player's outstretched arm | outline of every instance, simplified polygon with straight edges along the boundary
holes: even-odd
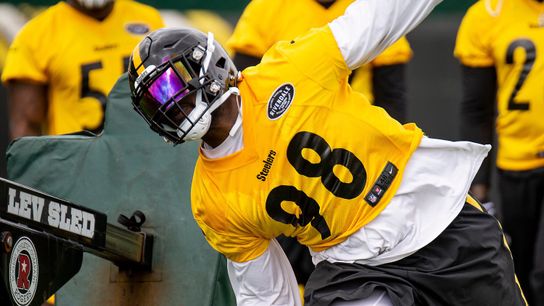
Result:
[[[348,67],[352,70],[371,60],[392,44],[419,24],[442,0],[357,0],[348,7],[343,15],[332,21],[329,25],[337,42]]]

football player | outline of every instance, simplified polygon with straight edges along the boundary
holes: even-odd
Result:
[[[483,143],[492,143],[494,130],[498,139],[496,166],[498,170],[498,188],[502,210],[502,221],[505,232],[511,236],[511,248],[520,282],[528,296],[529,303],[533,305],[544,305],[544,90],[542,82],[544,75],[544,3],[534,0],[482,0],[473,5],[466,13],[458,33],[455,54],[462,64],[464,91],[462,105],[462,134],[464,138]],[[487,164],[480,171],[472,186],[473,193],[483,201],[489,201],[490,175],[491,166]]]
[[[258,64],[264,53],[276,42],[282,40],[290,40],[312,28],[325,25],[344,12],[346,8],[353,0],[253,0],[248,4],[236,25],[234,32],[227,43],[227,47],[234,51],[233,61],[239,70]],[[362,93],[374,104],[383,108],[396,119],[402,122],[406,121],[406,99],[405,66],[412,57],[412,51],[406,38],[402,37],[396,42],[371,61],[354,71],[349,77],[352,88]]]
[[[280,235],[294,238],[310,248],[316,266],[305,287],[305,305],[334,305],[344,300],[353,305],[525,305],[522,293],[516,283],[512,260],[498,223],[467,193],[471,182],[491,146],[467,142],[452,142],[427,138],[415,124],[402,125],[379,107],[372,106],[350,88],[346,78],[352,70],[369,61],[419,23],[441,0],[356,0],[348,7],[344,14],[330,23],[291,40],[279,42],[266,52],[260,64],[238,71],[224,49],[209,35],[187,28],[159,30],[148,35],[133,51],[129,68],[129,79],[134,107],[155,132],[176,145],[191,140],[202,140],[194,172],[191,197],[193,215],[210,245],[227,257],[228,274],[239,305],[301,305],[297,283],[290,264],[275,238]]]
[[[346,8],[353,0],[253,0],[247,6],[238,21],[233,34],[227,43],[228,47],[234,51],[233,62],[239,70],[258,64],[264,53],[276,42],[282,40],[290,40],[314,27],[325,25],[344,12]],[[406,100],[405,69],[406,63],[412,58],[412,52],[407,38],[403,37],[369,63],[364,65],[352,72],[349,78],[352,88],[362,93],[374,104],[382,107],[393,117],[403,123],[406,119]],[[302,246],[293,238],[282,237],[278,237],[278,241],[286,253],[293,267],[298,283],[303,287],[314,268],[307,248]]]
[[[30,21],[20,30],[9,49],[2,76],[2,80],[8,88],[10,116],[10,131],[12,139],[23,136],[32,135],[73,133],[83,130],[99,132],[103,125],[106,96],[118,78],[127,68],[129,57],[134,46],[148,33],[163,26],[159,12],[151,7],[131,1],[99,0],[67,0],[49,8]]]

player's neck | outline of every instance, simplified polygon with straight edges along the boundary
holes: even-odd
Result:
[[[212,113],[212,122],[209,130],[206,134],[202,139],[205,143],[214,148],[218,146],[226,140],[229,135],[229,133],[236,122],[239,112],[239,97],[236,95],[231,95],[224,104]]]
[[[83,14],[95,19],[101,21],[108,17],[111,13],[112,12],[114,7],[115,1],[108,3],[105,7],[96,9],[88,9],[80,5],[77,1],[73,0],[67,0],[67,3]]]

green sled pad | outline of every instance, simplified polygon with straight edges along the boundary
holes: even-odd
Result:
[[[7,152],[8,178],[51,195],[106,214],[109,223],[118,225],[117,220],[120,214],[130,217],[134,211],[138,210],[144,213],[146,220],[141,230],[154,236],[152,271],[139,271],[115,265],[103,259],[85,252],[81,271],[56,293],[57,306],[162,306],[235,305],[235,299],[228,280],[225,258],[209,247],[192,216],[190,205],[190,187],[199,144],[193,141],[174,147],[166,143],[152,131],[132,108],[128,79],[126,74],[119,79],[109,95],[105,117],[104,131],[97,136],[76,135],[25,137],[12,142]]]

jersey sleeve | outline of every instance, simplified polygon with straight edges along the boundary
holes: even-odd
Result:
[[[246,262],[254,259],[262,255],[268,247],[270,240],[258,237],[255,235],[251,235],[231,230],[227,231],[220,231],[216,230],[201,220],[195,218],[205,236],[205,237],[208,242],[215,250],[224,255],[229,259],[235,262]]]
[[[457,34],[454,56],[464,65],[470,67],[489,67],[494,65],[494,61],[492,51],[490,46],[491,38],[488,33],[490,32],[489,25],[490,17],[484,6],[484,1],[480,1],[471,7],[467,12],[462,21]]]
[[[269,1],[265,0],[252,0],[247,6],[238,21],[232,35],[227,42],[227,48],[236,53],[241,53],[260,58],[273,44],[276,40],[274,32],[274,27],[266,26],[274,23],[268,20],[271,13],[269,7]]]
[[[380,66],[387,66],[407,63],[412,59],[413,53],[410,45],[406,37],[402,36],[397,42],[390,46],[386,49],[371,62],[373,66],[377,67]]]
[[[329,24],[346,63],[352,70],[370,61],[380,54],[385,49],[411,30],[423,20],[441,0],[379,0],[375,1],[369,0],[357,0],[348,7],[343,15],[335,19]]]
[[[16,36],[9,48],[7,55],[4,69],[2,75],[2,82],[6,83],[11,80],[17,79],[22,80],[27,80],[39,83],[48,83],[47,65],[50,54],[46,48],[42,48],[42,40],[41,29],[45,27],[42,24],[43,17],[38,19],[32,20],[25,25]]]
[[[245,262],[234,262],[227,259],[227,266],[229,278],[236,297],[237,305],[241,306],[266,305],[290,305],[297,306],[302,305],[296,279],[288,259],[277,241],[274,238],[265,252],[257,258],[253,260]]]

